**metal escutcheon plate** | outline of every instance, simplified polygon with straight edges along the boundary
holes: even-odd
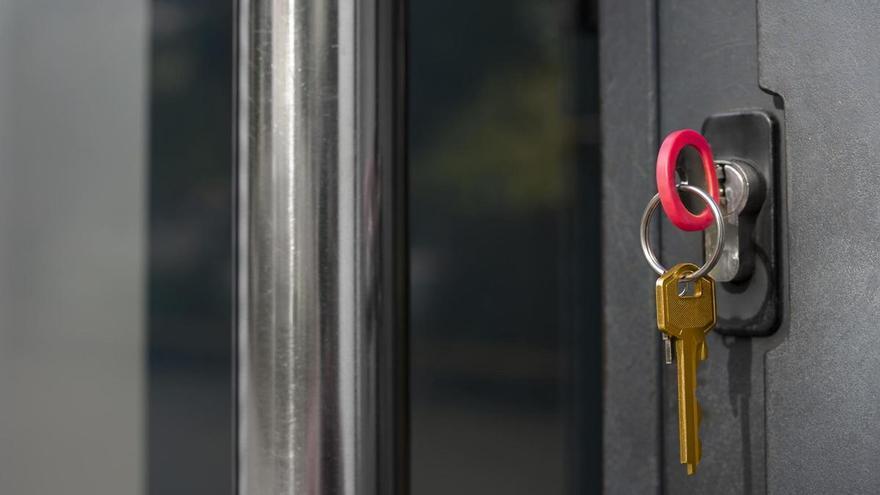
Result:
[[[733,224],[736,232],[729,232],[725,251],[737,255],[722,257],[713,274],[720,278],[716,288],[718,314],[715,331],[725,335],[742,336],[764,336],[772,334],[778,328],[781,315],[781,299],[779,247],[779,199],[778,188],[780,161],[778,126],[770,115],[760,110],[712,115],[703,123],[703,134],[711,145],[716,161],[729,162],[731,167],[725,166],[725,181],[747,180],[752,198],[759,197],[738,218],[725,220],[728,232]],[[706,231],[706,248],[713,248],[711,231]],[[734,194],[727,199],[734,202],[743,200]]]

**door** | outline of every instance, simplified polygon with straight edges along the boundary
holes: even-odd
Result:
[[[880,131],[874,117],[880,105],[877,54],[879,7],[869,2],[846,5],[778,0],[711,2],[676,0],[665,2],[603,2],[600,7],[603,157],[603,272],[605,352],[604,487],[610,493],[875,493],[880,480],[877,469],[880,368],[876,279],[877,221],[874,193],[880,174],[870,163],[878,151]],[[675,370],[662,364],[661,344],[655,332],[652,272],[645,266],[638,244],[638,225],[645,203],[654,194],[653,165],[660,139],[675,128],[700,129],[712,114],[745,111],[761,111],[775,121],[779,146],[773,197],[777,205],[779,315],[771,335],[757,337],[709,335],[709,360],[700,366],[698,395],[702,408],[703,460],[696,475],[688,478],[678,460]],[[702,260],[702,239],[660,222],[658,239],[665,261]]]

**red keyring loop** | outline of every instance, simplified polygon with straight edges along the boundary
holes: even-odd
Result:
[[[686,129],[672,132],[664,139],[659,150],[656,165],[656,181],[661,204],[667,216],[673,224],[683,230],[690,231],[703,230],[713,223],[712,212],[707,208],[698,214],[691,213],[683,204],[676,188],[675,174],[677,159],[681,151],[687,146],[691,146],[697,150],[701,159],[706,180],[708,193],[718,204],[719,200],[719,187],[711,148],[703,136],[694,130]]]

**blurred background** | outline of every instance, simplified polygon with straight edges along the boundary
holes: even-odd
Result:
[[[233,1],[195,0],[0,0],[0,229],[0,322],[0,494],[232,494],[234,485],[233,278]],[[601,371],[598,278],[599,175],[596,5],[590,0],[409,0],[408,119],[410,278],[411,481],[413,494],[558,494],[599,492]]]
[[[598,243],[599,175],[596,4],[591,1],[565,0],[409,0],[408,118],[411,281],[411,473],[413,494],[539,494],[597,493],[601,490],[600,448],[601,376],[598,277]]]

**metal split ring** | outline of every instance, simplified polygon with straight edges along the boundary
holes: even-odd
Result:
[[[706,203],[712,214],[716,228],[717,241],[714,250],[709,258],[698,270],[681,280],[688,282],[698,279],[712,270],[719,260],[723,250],[725,232],[724,228],[723,215],[720,208],[713,198],[700,188],[685,184],[677,184],[676,189],[693,193],[699,197]],[[661,276],[668,270],[659,262],[650,245],[649,236],[650,219],[660,203],[660,196],[658,192],[649,202],[642,216],[640,234],[641,246],[645,257],[652,269]]]

